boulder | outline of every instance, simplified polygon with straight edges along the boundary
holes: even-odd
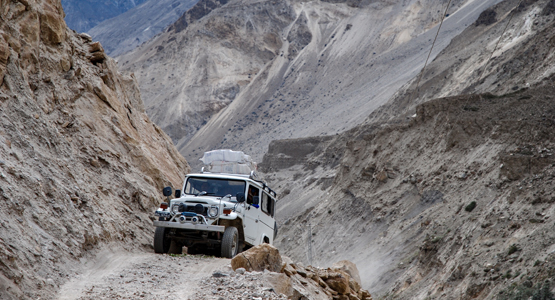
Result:
[[[100,42],[96,41],[98,42],[91,43],[89,46],[89,51],[90,53],[99,52],[104,52],[104,50]]]
[[[293,292],[291,281],[290,277],[283,273],[267,272],[268,273],[264,273],[264,280],[268,282],[272,287],[277,294],[291,295]]]
[[[271,272],[280,272],[282,269],[282,259],[277,248],[268,244],[261,244],[239,254],[232,259],[231,264],[233,270],[240,268],[244,268],[248,271],[262,271],[267,270]]]
[[[40,15],[40,27],[41,37],[44,43],[50,45],[58,45],[64,40],[65,36],[65,23],[63,19],[57,14],[49,11],[45,11],[44,13]]]
[[[287,276],[291,276],[297,274],[297,273],[296,269],[291,266],[290,264],[284,264],[286,265],[282,268],[282,272],[284,272]]]
[[[360,294],[361,294],[360,299],[365,300],[372,300],[372,297],[370,293],[366,290],[361,289]]]
[[[348,295],[351,291],[349,284],[349,282],[350,276],[346,273],[342,271],[338,271],[334,272],[331,272],[327,274],[327,279],[325,279],[325,283],[332,289],[339,293],[339,294]]]
[[[360,275],[358,269],[354,263],[350,261],[346,260],[342,260],[342,261],[337,262],[332,265],[332,269],[335,269],[343,271],[350,275],[351,278],[355,280],[358,284],[360,286],[361,286],[361,282]]]
[[[104,52],[98,51],[97,52],[93,52],[90,56],[88,56],[90,62],[94,64],[95,63],[103,63],[107,58],[107,57]]]

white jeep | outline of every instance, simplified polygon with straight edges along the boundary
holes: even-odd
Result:
[[[277,194],[263,182],[255,179],[253,171],[249,174],[233,174],[204,172],[204,167],[202,172],[197,174],[188,174],[185,179],[183,189],[175,191],[175,199],[169,199],[172,193],[170,186],[164,189],[164,195],[170,201],[162,203],[155,213],[159,220],[153,222],[156,227],[154,238],[154,249],[156,253],[168,253],[172,241],[179,246],[195,247],[201,245],[211,249],[219,249],[222,257],[232,258],[244,248],[248,248],[263,243],[273,243],[277,232],[277,225],[274,218],[276,199]]]

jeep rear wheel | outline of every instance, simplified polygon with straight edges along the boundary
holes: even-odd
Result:
[[[170,248],[171,243],[171,239],[167,237],[166,236],[166,228],[162,227],[157,227],[155,231],[154,238],[154,249],[155,253],[168,253]]]
[[[239,246],[238,235],[239,237],[238,231],[236,227],[227,227],[223,235],[221,247],[221,256],[224,257],[228,258],[232,258],[237,254]]]

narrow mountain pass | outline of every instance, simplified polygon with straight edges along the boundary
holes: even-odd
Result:
[[[82,270],[77,276],[63,285],[57,298],[61,300],[110,299],[175,299],[176,295],[181,299],[186,299],[197,291],[201,278],[212,275],[213,272],[229,264],[231,260],[202,255],[161,255],[150,252],[138,252],[134,253],[121,250],[121,251],[102,251],[93,259],[81,266]]]

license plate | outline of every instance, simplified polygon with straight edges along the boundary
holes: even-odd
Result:
[[[160,211],[156,211],[155,214],[156,216],[168,218],[172,216],[171,215],[170,212]]]

